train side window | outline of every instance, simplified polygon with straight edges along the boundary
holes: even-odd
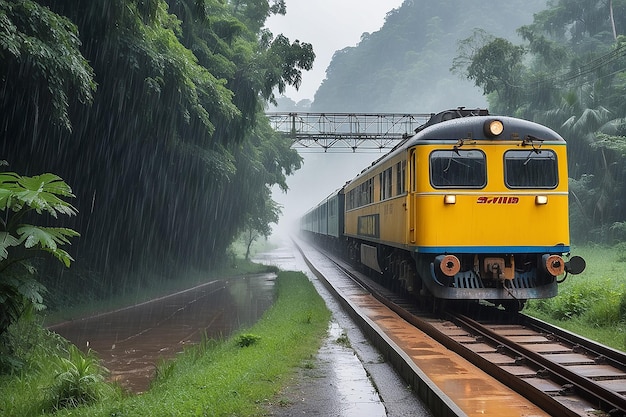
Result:
[[[380,188],[380,200],[386,200],[392,196],[392,169],[391,167],[379,174]]]
[[[389,167],[388,169],[384,171],[384,175],[383,175],[385,184],[384,195],[385,199],[392,197],[392,185],[393,181],[392,172],[392,167]]]
[[[508,188],[546,188],[550,189],[555,188],[558,184],[558,166],[556,154],[551,150],[530,149],[532,150],[512,150],[505,152],[504,156],[505,170],[505,183]]]
[[[430,158],[430,177],[431,183],[434,188],[483,188],[487,182],[486,159],[484,152],[477,150],[458,150],[436,150],[431,153]]]
[[[406,161],[404,160],[397,163],[396,168],[396,195],[402,195],[406,190],[405,186],[406,166]]]
[[[350,207],[352,208],[356,208],[364,206],[370,204],[374,202],[374,176],[362,183],[353,190],[351,190],[349,194],[355,193],[354,198],[352,199]]]
[[[357,202],[357,189],[352,189],[347,193],[346,198],[346,209],[350,210],[358,207]]]

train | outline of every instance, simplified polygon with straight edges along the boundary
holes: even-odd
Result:
[[[460,107],[431,115],[430,119],[392,149],[303,215],[299,226],[301,233],[358,264],[381,282],[433,305],[450,300],[485,301],[508,310],[520,311],[528,299],[550,298],[558,294],[558,284],[569,274],[580,274],[585,268],[585,260],[579,256],[571,256],[569,231],[567,151],[566,142],[560,135],[548,127],[520,118],[491,115],[487,109],[468,109]]]

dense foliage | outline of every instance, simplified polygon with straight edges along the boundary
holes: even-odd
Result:
[[[517,29],[524,42],[517,45],[490,34],[478,32],[460,43],[459,54],[455,60],[455,69],[475,82],[488,96],[491,109],[500,113],[510,114],[545,123],[561,133],[568,142],[570,162],[569,172],[571,189],[570,207],[573,238],[578,241],[592,240],[597,242],[610,243],[626,238],[626,213],[624,209],[626,190],[624,157],[626,153],[626,64],[626,0],[556,0],[549,3],[547,9],[535,15],[533,23]]]
[[[0,152],[13,171],[28,175],[41,172],[55,172],[73,187],[80,215],[66,221],[66,225],[81,233],[72,250],[78,269],[90,271],[90,279],[103,292],[117,291],[121,284],[120,275],[146,267],[171,275],[180,267],[208,267],[221,258],[230,242],[250,224],[260,228],[275,220],[279,209],[270,200],[270,187],[277,184],[285,188],[285,176],[300,167],[300,157],[275,135],[262,115],[265,102],[288,85],[299,86],[302,70],[310,70],[314,56],[311,45],[274,35],[261,27],[271,13],[285,13],[284,0],[95,0],[79,2],[68,0],[0,0]]]
[[[29,260],[44,253],[51,255],[66,266],[70,265],[72,258],[61,246],[70,243],[70,239],[79,235],[73,230],[61,227],[44,227],[37,224],[30,224],[33,214],[46,215],[56,218],[59,214],[71,216],[76,214],[75,208],[64,199],[74,197],[70,187],[57,176],[52,174],[44,174],[31,177],[25,177],[12,172],[0,172],[0,337],[7,328],[27,311],[42,309],[44,289],[34,275],[35,270]],[[0,360],[0,370],[4,360]]]
[[[377,32],[363,34],[360,43],[354,47],[348,47],[336,52],[326,72],[326,77],[316,94],[311,108],[315,111],[326,112],[390,112],[427,113],[460,106],[472,107],[485,106],[485,101],[478,89],[467,80],[463,81],[448,71],[456,54],[458,40],[469,36],[475,28],[479,27],[491,33],[511,40],[516,39],[515,28],[531,22],[533,14],[545,6],[545,0],[516,0],[504,2],[495,0],[466,3],[450,0],[437,1],[413,0],[404,2],[400,8],[388,12],[384,26]]]

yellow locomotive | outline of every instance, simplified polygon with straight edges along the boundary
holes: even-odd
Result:
[[[521,309],[526,299],[556,296],[558,276],[580,273],[586,265],[581,257],[573,257],[567,261],[562,256],[569,255],[568,186],[566,143],[562,137],[544,126],[518,118],[490,116],[486,110],[468,110],[460,108],[436,114],[411,137],[405,140],[303,216],[300,229],[340,245],[350,258],[366,266],[390,284],[423,297],[438,299],[486,300],[513,309]]]

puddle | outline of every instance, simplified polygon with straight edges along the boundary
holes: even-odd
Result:
[[[334,319],[330,326],[328,336],[310,365],[299,369],[297,375],[293,377],[292,382],[277,396],[282,404],[270,408],[268,415],[273,417],[289,417],[301,415],[347,417],[387,417],[386,410],[361,363],[352,348],[346,345],[347,340],[344,331]]]
[[[352,416],[387,416],[386,411],[378,395],[358,358],[352,349],[344,346],[337,339],[345,340],[345,334],[336,322],[332,322],[329,331],[329,339],[331,343],[326,343],[320,352],[321,359],[330,361],[332,373],[327,384],[336,387],[340,401],[337,416],[345,417]]]
[[[133,307],[86,319],[64,323],[50,328],[84,350],[90,348],[97,352],[103,364],[110,372],[110,378],[132,393],[146,392],[153,377],[158,363],[162,360],[172,358],[186,346],[199,342],[205,333],[208,338],[226,338],[240,327],[253,325],[274,301],[275,274],[264,274],[230,279],[226,281],[215,281],[166,297]]]

